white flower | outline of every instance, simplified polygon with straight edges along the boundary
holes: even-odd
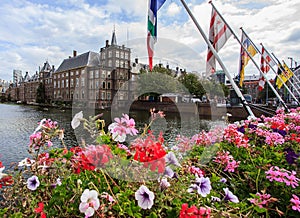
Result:
[[[18,163],[19,168],[20,167],[25,166],[29,167],[36,161],[32,160],[28,159],[30,158],[26,158],[24,159]]]
[[[99,209],[100,203],[98,198],[98,194],[97,191],[93,190],[85,189],[81,196],[81,204],[80,202],[79,208],[80,212],[85,214],[86,217],[90,217],[93,216],[95,211]]]
[[[35,130],[33,134],[34,134],[41,129],[43,125],[46,120],[46,118],[43,118],[39,123],[39,125]]]
[[[146,186],[142,185],[135,193],[135,198],[138,202],[138,205],[143,209],[149,209],[153,206],[153,202],[155,197],[153,192],[149,190]]]
[[[0,179],[1,179],[4,177],[8,175],[4,173],[2,173],[5,168],[5,167],[6,166],[0,168]]]
[[[75,129],[80,125],[80,122],[83,118],[83,112],[81,111],[76,114],[75,115],[72,120],[71,123],[72,128]]]

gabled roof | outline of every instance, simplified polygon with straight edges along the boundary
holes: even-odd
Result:
[[[85,53],[84,53],[75,57],[64,59],[60,66],[58,68],[55,72],[61,72],[83,67],[90,66],[98,66],[100,63],[100,57],[99,53],[98,53],[90,51]]]
[[[40,71],[41,72],[50,72],[52,69],[49,63],[48,62],[47,60],[44,64],[44,65]]]

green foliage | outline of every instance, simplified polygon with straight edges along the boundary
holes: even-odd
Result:
[[[203,87],[201,82],[200,82],[199,78],[196,74],[190,73],[186,73],[188,74],[182,74],[179,78],[178,80],[187,88],[190,94],[194,95],[199,98],[203,96],[205,93],[205,91]]]
[[[46,99],[45,92],[45,87],[43,83],[41,82],[40,81],[38,88],[37,87],[36,102],[39,103],[45,103],[45,97]]]

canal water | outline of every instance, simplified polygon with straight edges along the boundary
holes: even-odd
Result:
[[[34,131],[38,125],[38,122],[44,118],[49,118],[54,121],[57,121],[60,127],[64,129],[64,141],[68,147],[76,146],[79,140],[78,135],[71,127],[72,113],[74,114],[71,109],[45,108],[34,106],[11,104],[0,104],[0,161],[8,167],[9,164],[13,162],[18,162],[26,157],[30,157],[27,151],[29,143],[29,137]],[[192,135],[197,133],[203,129],[208,130],[212,128],[216,125],[223,125],[223,121],[198,120],[192,115],[188,115],[184,121],[178,114],[167,114],[165,119],[162,120],[153,124],[152,129],[157,132],[162,130],[168,143],[172,143],[178,134],[183,134]],[[130,117],[134,118],[137,124],[138,129],[141,131],[145,123],[149,123],[150,119],[150,113],[148,112],[134,111],[136,112],[130,112]],[[110,111],[103,111],[103,119],[106,120],[107,127],[112,120]],[[54,146],[62,146],[58,140],[54,142]],[[93,116],[97,113],[93,112]]]

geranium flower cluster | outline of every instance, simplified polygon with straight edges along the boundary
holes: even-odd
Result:
[[[49,147],[53,145],[51,139],[53,135],[58,135],[58,136],[61,140],[64,136],[64,131],[58,127],[57,122],[50,119],[45,119],[44,117],[39,123],[39,125],[35,130],[30,136],[30,139],[29,148],[31,152],[38,150],[42,147],[45,146]]]
[[[0,162],[0,189],[4,186],[8,186],[13,184],[13,179],[11,175],[8,175],[4,173],[3,172],[5,168],[5,165],[4,167],[1,161]]]
[[[150,171],[154,171],[158,170],[158,173],[164,173],[165,169],[165,162],[166,164],[164,157],[167,153],[164,149],[163,147],[164,139],[161,132],[157,139],[156,138],[152,133],[150,130],[147,135],[146,138],[138,138],[133,141],[131,145],[131,147],[135,152],[134,156],[134,160],[144,163],[144,167],[149,167],[150,165]]]
[[[269,170],[265,172],[267,174],[266,178],[270,180],[268,181],[275,181],[279,182],[284,183],[288,186],[292,186],[290,187],[295,188],[299,185],[298,182],[300,181],[296,176],[297,173],[294,171],[291,172],[285,169],[277,167],[278,166],[272,166]]]
[[[210,218],[211,210],[210,208],[202,207],[199,208],[199,209],[194,205],[193,205],[189,208],[187,203],[182,204],[182,205],[180,213],[179,218]]]
[[[214,157],[214,162],[219,163],[223,165],[225,165],[225,167],[224,171],[233,172],[234,172],[236,168],[238,168],[240,161],[235,161],[232,155],[230,155],[229,151],[218,151],[215,158]]]
[[[121,118],[114,118],[115,122],[111,124],[108,126],[108,130],[111,132],[113,140],[119,142],[124,142],[126,139],[126,137],[128,134],[132,136],[137,135],[138,131],[135,127],[135,121],[126,114],[123,114]]]
[[[272,198],[270,194],[265,193],[261,194],[262,193],[256,193],[256,198],[253,198],[249,200],[252,203],[260,208],[267,208],[270,203],[278,201],[277,200],[276,198]]]
[[[233,124],[229,124],[227,128],[225,128],[224,133],[224,140],[226,140],[231,143],[232,143],[238,147],[242,147],[246,148],[249,147],[249,141],[248,137],[244,134],[242,132],[238,131],[238,129],[237,125]]]

